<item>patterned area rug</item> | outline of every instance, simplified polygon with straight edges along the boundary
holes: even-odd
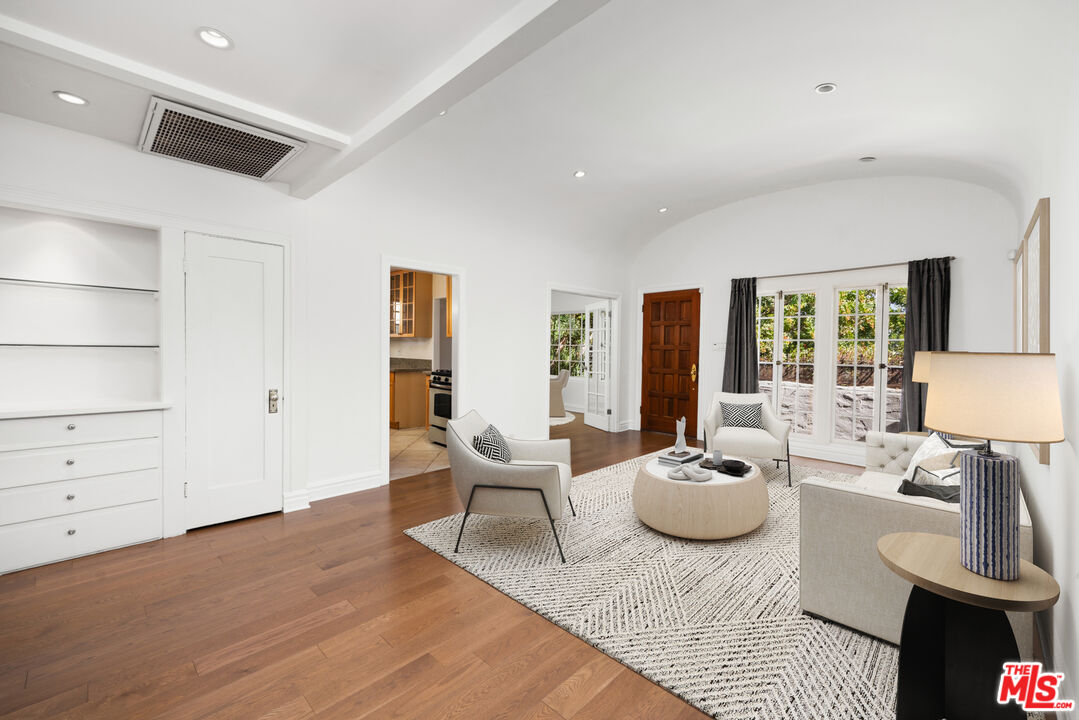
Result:
[[[556,522],[568,564],[561,565],[548,521],[470,515],[459,554],[452,553],[462,515],[450,516],[407,530],[406,534],[533,610],[714,717],[739,720],[784,718],[798,720],[894,718],[898,648],[838,625],[801,614],[798,604],[798,481],[812,475],[850,483],[853,476],[794,466],[795,487],[787,488],[786,468],[776,470],[774,462],[758,461],[769,482],[770,510],[764,525],[748,535],[725,541],[690,541],[663,535],[640,523],[632,509],[631,488],[638,469],[651,454],[575,477],[572,495],[578,515]]]

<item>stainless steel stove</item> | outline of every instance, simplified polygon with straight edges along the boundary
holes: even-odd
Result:
[[[430,377],[429,430],[428,438],[430,442],[446,447],[446,423],[452,416],[452,371],[447,369],[443,370],[433,370]]]

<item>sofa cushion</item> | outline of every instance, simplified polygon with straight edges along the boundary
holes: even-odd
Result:
[[[724,427],[754,428],[763,429],[762,408],[761,403],[749,404],[739,404],[720,402]]]
[[[923,485],[903,480],[899,490],[902,495],[930,497],[950,503],[958,503],[960,500],[960,487],[956,485]]]
[[[713,439],[713,448],[721,450],[726,454],[762,458],[786,458],[785,450],[776,438],[765,430],[753,428],[729,427],[724,426],[718,429]]]
[[[865,471],[854,484],[858,487],[873,490],[885,492],[897,492],[902,481],[900,477],[890,473],[875,471]]]
[[[948,446],[948,444],[937,434],[933,433],[922,443],[914,454],[903,476],[904,480],[913,480],[914,474],[917,466],[929,459],[943,454],[954,455],[956,451]]]
[[[472,443],[474,448],[487,459],[497,462],[509,463],[511,459],[511,454],[507,443],[502,435],[495,426],[489,424],[482,432],[474,437]]]

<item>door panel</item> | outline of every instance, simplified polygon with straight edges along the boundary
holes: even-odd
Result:
[[[700,292],[696,289],[646,294],[644,298],[643,318],[643,333],[641,429],[674,433],[676,420],[686,416],[686,437],[695,437],[697,425],[697,398],[699,359]]]
[[[283,407],[271,414],[268,393],[273,388],[283,395],[283,251],[282,247],[188,233],[186,237],[187,383],[187,524],[189,528],[227,521],[282,509]]]
[[[610,384],[611,306],[610,299],[585,305],[586,333],[586,364],[585,369],[586,391],[586,403],[584,421],[587,425],[609,432],[612,416],[610,412]]]

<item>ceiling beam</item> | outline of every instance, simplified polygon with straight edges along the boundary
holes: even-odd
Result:
[[[295,138],[327,146],[339,150],[346,148],[350,140],[348,134],[338,131],[161,70],[4,15],[0,14],[0,41],[81,68],[142,88],[175,101],[220,114]]]
[[[293,183],[291,190],[296,197],[308,198],[359,167],[436,116],[440,111],[452,106],[606,4],[609,0],[524,0],[477,36],[441,66],[368,123],[350,139],[349,146],[303,180]]]

